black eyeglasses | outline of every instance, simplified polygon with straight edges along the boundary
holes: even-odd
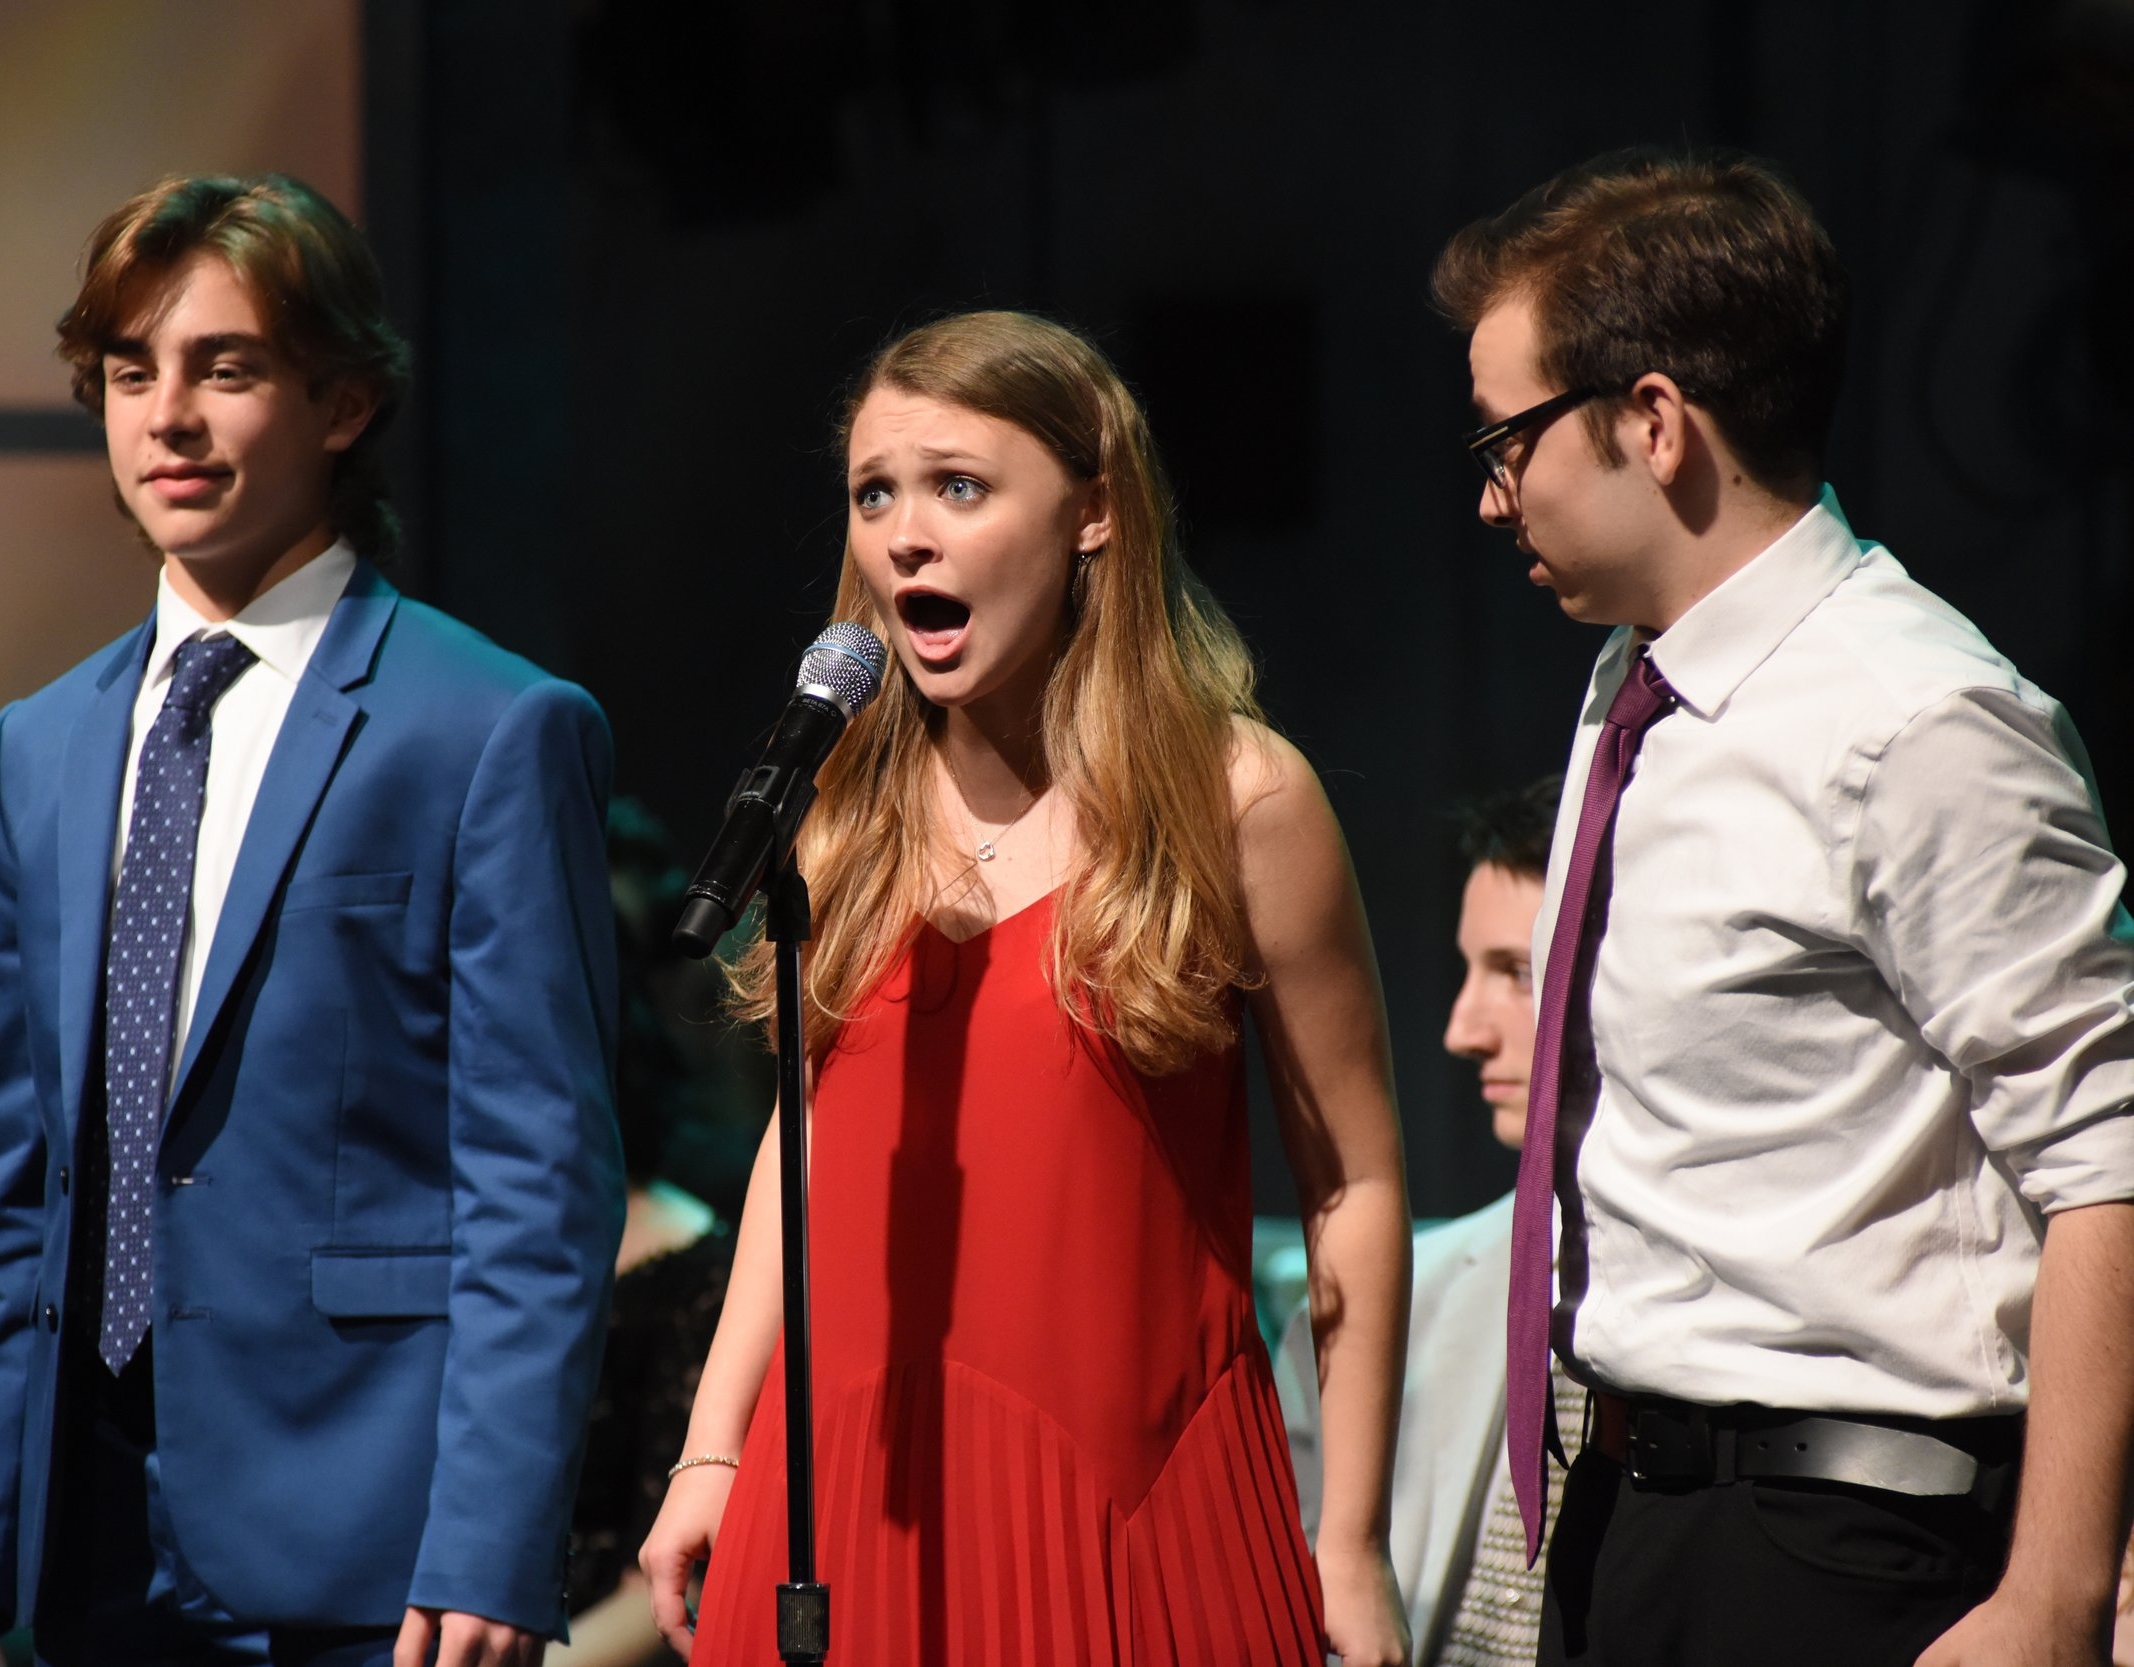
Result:
[[[1504,455],[1505,445],[1516,436],[1539,427],[1565,412],[1599,396],[1603,390],[1587,387],[1556,395],[1510,417],[1471,432],[1464,437],[1465,446],[1487,479],[1501,490],[1508,492],[1514,487],[1510,467]]]

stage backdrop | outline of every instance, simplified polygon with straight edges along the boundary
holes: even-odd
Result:
[[[1181,488],[1188,553],[1255,642],[1268,709],[1321,769],[1352,843],[1386,979],[1417,1209],[1470,1209],[1510,1183],[1469,1069],[1439,1045],[1457,977],[1452,799],[1559,768],[1598,634],[1565,621],[1504,538],[1477,525],[1463,347],[1429,313],[1428,272],[1447,235],[1570,162],[1627,142],[1732,143],[1779,160],[1824,215],[1857,281],[1852,367],[1829,470],[1855,523],[1978,621],[2083,727],[2121,840],[2134,822],[2134,419],[2134,33],[2126,0],[1657,0],[1641,8],[1303,0],[1154,0],[1027,8],[964,0],[668,5],[648,0],[257,0],[12,0],[0,28],[0,693],[25,690],[140,613],[149,581],[44,353],[89,224],[121,196],[169,169],[286,167],[360,211],[417,354],[420,394],[398,424],[396,478],[413,536],[395,578],[594,690],[614,722],[620,778],[699,848],[829,606],[843,511],[831,431],[840,389],[867,351],[900,325],[966,305],[1035,306],[1095,331],[1142,393]],[[1260,1208],[1293,1207],[1264,1117],[1255,1147]]]
[[[1474,1207],[1510,1182],[1468,1066],[1442,1053],[1460,875],[1447,808],[1457,795],[1559,768],[1599,633],[1566,622],[1504,537],[1477,524],[1463,346],[1429,312],[1429,269],[1449,233],[1573,161],[1630,142],[1732,143],[1778,159],[1826,218],[1858,286],[1851,373],[1829,471],[1854,522],[1972,616],[2083,726],[2122,833],[2134,818],[2130,389],[2134,368],[2134,46],[2120,0],[1660,0],[1642,7],[1216,0],[1005,8],[972,0],[824,0],[809,6],[529,0],[504,12],[457,4],[424,9],[416,113],[372,131],[425,133],[428,151],[397,176],[422,203],[431,436],[423,561],[441,600],[589,683],[614,719],[623,779],[700,844],[829,605],[843,517],[832,426],[839,390],[866,352],[900,325],[966,305],[1036,306],[1096,331],[1140,390],[1181,487],[1188,552],[1260,650],[1268,708],[1323,772],[1353,847],[1387,983],[1415,1200],[1426,1214]],[[1294,1208],[1263,1122],[1257,1175],[1262,1209]]]

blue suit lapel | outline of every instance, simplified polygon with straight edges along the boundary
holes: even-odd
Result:
[[[77,721],[69,741],[58,804],[58,876],[62,901],[59,955],[59,1034],[62,1102],[72,1140],[90,1073],[111,893],[111,868],[133,707],[154,634],[153,618],[114,649],[96,682],[94,698]]]
[[[360,560],[297,687],[277,737],[240,848],[218,921],[185,1042],[172,1105],[181,1106],[207,1036],[214,1030],[273,906],[294,855],[341,760],[363,709],[349,692],[368,681],[399,594],[369,563]]]

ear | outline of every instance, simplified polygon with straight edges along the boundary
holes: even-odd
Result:
[[[1075,546],[1077,553],[1086,556],[1095,555],[1111,541],[1113,530],[1108,491],[1105,482],[1099,478],[1087,488],[1080,508],[1081,524],[1077,532]]]
[[[379,403],[378,390],[370,383],[361,377],[346,377],[331,385],[322,396],[328,412],[329,424],[323,447],[330,455],[346,452],[361,436],[376,413]]]
[[[1625,424],[1631,431],[1633,456],[1647,467],[1661,487],[1672,486],[1682,470],[1689,444],[1689,419],[1685,397],[1671,377],[1653,371],[1639,378],[1629,394],[1631,415]]]

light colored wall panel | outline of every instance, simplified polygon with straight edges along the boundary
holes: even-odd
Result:
[[[0,454],[0,701],[11,700],[36,689],[142,618],[153,604],[158,560],[116,508],[109,467],[100,456],[44,457]]]
[[[361,16],[359,0],[5,0],[0,5],[0,291],[0,406],[66,404],[66,378],[52,354],[53,324],[75,293],[81,248],[94,224],[126,198],[169,173],[282,171],[305,178],[353,216],[360,214]]]

